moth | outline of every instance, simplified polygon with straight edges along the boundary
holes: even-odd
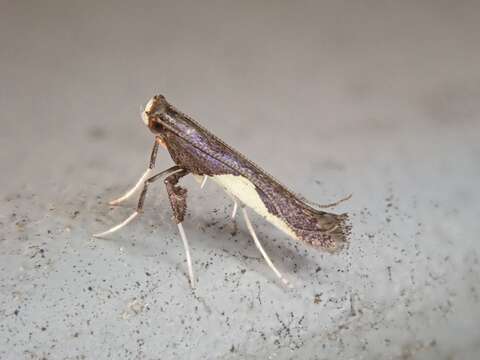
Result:
[[[247,213],[247,207],[293,238],[306,244],[332,252],[341,248],[346,241],[350,230],[347,214],[334,214],[317,209],[332,207],[350,198],[351,195],[332,204],[324,205],[313,205],[292,192],[239,152],[235,150],[210,132],[190,117],[176,109],[161,95],[157,95],[148,101],[142,114],[142,120],[154,135],[155,139],[148,168],[134,186],[121,197],[110,202],[110,205],[116,205],[131,197],[138,189],[142,188],[136,210],[126,220],[108,230],[92,236],[102,237],[115,232],[126,225],[143,212],[145,198],[150,185],[159,179],[163,179],[175,220],[185,249],[190,285],[195,288],[195,280],[188,241],[182,224],[187,210],[187,189],[179,185],[179,181],[190,173],[204,186],[207,179],[211,179],[222,187],[233,199],[232,219],[235,218],[239,204],[248,230],[265,261],[275,274],[285,285],[290,286],[289,282],[280,272],[273,263],[260,242]],[[165,147],[176,165],[153,175],[159,146]]]

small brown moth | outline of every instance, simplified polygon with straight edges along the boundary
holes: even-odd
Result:
[[[148,168],[135,185],[121,197],[109,203],[114,206],[132,196],[136,190],[143,186],[136,211],[120,224],[94,236],[101,237],[115,232],[133,220],[138,214],[142,213],[145,198],[149,185],[159,179],[163,178],[173,212],[185,248],[190,282],[193,289],[195,282],[189,246],[182,224],[187,208],[187,190],[178,185],[179,180],[190,173],[200,182],[202,188],[209,178],[218,183],[234,200],[232,219],[236,216],[239,201],[248,229],[258,249],[269,266],[283,283],[289,287],[289,282],[276,268],[262,246],[249,219],[246,209],[248,207],[293,238],[315,247],[333,251],[340,248],[346,242],[350,227],[347,222],[348,218],[346,214],[334,214],[319,210],[290,191],[244,156],[229,146],[189,117],[179,111],[165,100],[165,96],[157,95],[148,102],[142,114],[142,119],[155,136],[155,140]],[[175,165],[152,176],[159,144],[167,149]],[[335,203],[315,206],[325,208],[334,206],[350,198],[349,196]]]

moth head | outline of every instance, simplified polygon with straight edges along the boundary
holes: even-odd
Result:
[[[146,126],[151,127],[150,119],[155,117],[155,115],[159,115],[165,111],[167,106],[167,101],[163,95],[156,95],[148,101],[141,115],[142,119]]]

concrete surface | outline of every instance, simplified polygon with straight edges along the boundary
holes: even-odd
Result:
[[[474,1],[236,2],[59,2],[1,1],[0,15],[1,202],[0,207],[0,359],[476,359],[480,351],[480,266],[479,262],[480,102],[479,3]],[[262,261],[242,222],[235,236],[228,218],[231,201],[211,182],[202,192],[191,178],[185,181],[189,189],[189,214],[185,226],[191,241],[198,288],[193,294],[188,287],[183,249],[161,184],[152,189],[144,216],[108,240],[93,240],[90,235],[120,222],[131,212],[135,201],[115,209],[105,204],[133,184],[145,168],[153,139],[139,117],[141,107],[154,93],[160,93],[307,198],[324,204],[352,192],[353,199],[336,210],[351,213],[353,230],[349,249],[334,257],[297,244],[257,217],[253,220],[272,258],[297,286],[292,290],[283,289]],[[157,163],[166,168],[172,161],[162,152]]]

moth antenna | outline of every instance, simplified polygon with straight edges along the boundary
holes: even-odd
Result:
[[[205,185],[208,178],[207,174],[206,176],[205,174],[204,177],[200,186],[200,190],[201,188],[202,190]]]
[[[152,169],[148,168],[133,187],[125,193],[125,194],[118,198],[109,202],[110,205],[117,205],[131,197],[144,183],[152,171]]]
[[[111,205],[117,205],[122,202],[126,200],[133,195],[138,188],[143,185],[145,181],[149,176],[153,169],[154,169],[158,150],[158,148],[161,143],[161,139],[157,136],[156,138],[151,152],[149,165],[147,169],[135,185],[122,196],[117,199],[113,200],[108,203]]]
[[[160,179],[167,174],[171,174],[182,170],[177,167],[179,166],[174,166],[161,172],[143,181],[143,189],[140,195],[138,202],[136,211],[125,220],[121,223],[104,232],[98,234],[92,235],[95,237],[100,237],[105,235],[110,234],[122,228],[132,221],[137,215],[143,212],[144,203],[148,188],[150,184]],[[143,175],[148,174],[148,169],[147,172]],[[142,181],[142,179],[139,180]]]
[[[195,287],[195,282],[192,263],[188,241],[182,224],[181,222],[177,224],[184,247],[185,251],[188,269],[188,273],[190,281],[191,288],[194,289]]]
[[[246,210],[245,207],[242,207],[242,210],[247,227],[251,235],[254,240],[255,244],[270,268],[276,275],[287,287],[292,288],[293,286],[289,282],[279,271],[275,266],[271,260],[258,239],[258,238],[251,223]]]
[[[92,235],[92,236],[97,238],[105,236],[115,232],[119,230],[125,226],[129,223],[139,214],[138,211],[133,212],[128,218],[121,223],[113,227],[106,231],[96,234]]]

